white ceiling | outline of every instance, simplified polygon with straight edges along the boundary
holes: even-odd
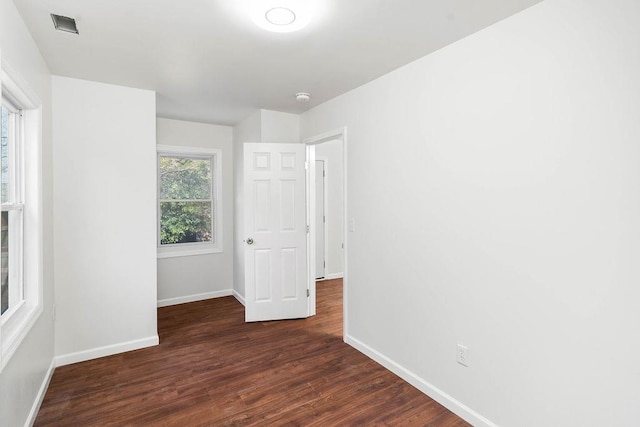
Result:
[[[541,0],[302,0],[314,3],[323,10],[306,28],[294,33],[270,33],[256,26],[241,8],[250,2],[271,0],[14,0],[53,74],[157,91],[157,116],[209,123],[234,125],[259,108],[298,113],[361,85],[536,3]],[[54,31],[50,13],[76,18],[80,35]],[[302,91],[312,93],[311,103],[303,104],[295,102],[294,95]]]

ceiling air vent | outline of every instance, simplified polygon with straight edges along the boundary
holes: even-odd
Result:
[[[55,29],[61,31],[77,34],[79,34],[76,24],[75,19],[64,16],[53,14],[51,14]]]

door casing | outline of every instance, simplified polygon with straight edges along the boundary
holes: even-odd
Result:
[[[348,243],[347,223],[349,216],[347,187],[348,181],[348,171],[347,128],[344,127],[303,140],[306,146],[307,170],[307,205],[306,209],[307,217],[307,222],[310,226],[308,237],[307,253],[308,257],[307,267],[309,270],[307,276],[309,280],[308,287],[310,291],[309,306],[309,315],[316,315],[316,239],[317,231],[315,226],[316,222],[315,184],[315,163],[316,157],[315,146],[324,142],[336,140],[342,140],[343,183],[343,215],[342,222],[344,247],[343,252],[343,338],[348,335]]]

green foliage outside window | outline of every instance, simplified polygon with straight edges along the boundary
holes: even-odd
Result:
[[[212,192],[212,162],[210,158],[197,158],[160,156],[160,209],[161,213],[160,226],[160,240],[162,245],[213,241]]]
[[[1,119],[0,126],[0,150],[1,176],[0,180],[1,184],[1,199],[3,203],[8,201],[8,184],[9,162],[9,148],[8,144],[9,140],[9,112],[6,108],[2,107],[0,109],[1,114],[0,115]]]
[[[7,211],[2,211],[1,216],[0,247],[1,272],[0,291],[0,314],[5,313],[9,307],[9,232],[9,216]],[[8,184],[9,162],[9,150],[8,145],[9,135],[8,124],[9,113],[6,108],[0,106],[0,154],[1,172],[0,170],[1,200],[3,203],[8,201]]]

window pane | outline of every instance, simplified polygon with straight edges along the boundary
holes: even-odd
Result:
[[[9,200],[9,187],[8,189],[9,181],[9,112],[5,107],[1,107],[0,134],[1,141],[0,148],[1,174],[0,183],[1,181],[1,199],[2,203],[7,203]]]
[[[1,214],[1,230],[0,234],[1,246],[1,253],[0,257],[1,261],[1,274],[0,297],[0,314],[2,314],[8,309],[9,303],[9,284],[8,275],[9,271],[8,267],[9,257],[9,242],[8,227],[9,223],[8,216],[8,212],[4,211]]]
[[[211,163],[210,159],[200,159],[162,156],[160,159],[160,199],[171,199],[175,200],[194,199],[201,200],[211,199]]]
[[[212,231],[212,203],[208,201],[206,202],[164,202],[160,203],[161,215],[160,233],[161,245],[182,243],[205,242],[211,242],[213,238]]]

